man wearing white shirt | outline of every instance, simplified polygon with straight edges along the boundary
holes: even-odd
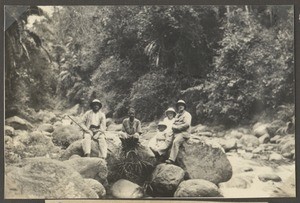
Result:
[[[179,100],[176,105],[177,111],[178,112],[176,116],[175,115],[175,120],[173,125],[172,127],[174,138],[171,149],[169,158],[170,159],[166,160],[166,163],[170,164],[174,163],[177,157],[179,151],[179,147],[183,144],[183,142],[189,139],[191,130],[191,125],[192,117],[190,113],[186,111],[186,104],[183,100]]]
[[[107,156],[107,144],[105,139],[105,135],[104,131],[106,130],[106,118],[104,113],[99,110],[103,107],[100,101],[96,99],[91,102],[91,110],[87,111],[83,116],[82,123],[84,125],[82,125],[85,129],[84,138],[82,144],[83,149],[85,156],[90,157],[91,149],[91,140],[93,139],[97,141],[99,145],[99,157],[105,159]]]

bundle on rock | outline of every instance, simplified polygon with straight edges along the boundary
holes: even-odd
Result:
[[[155,158],[150,156],[146,148],[139,143],[138,139],[134,138],[130,138],[128,139],[122,140],[122,145],[121,143],[120,148],[117,153],[113,156],[109,156],[107,160],[110,173],[109,174],[109,180],[112,182],[119,179],[124,178],[138,184],[143,184],[149,179],[152,172],[154,170]]]

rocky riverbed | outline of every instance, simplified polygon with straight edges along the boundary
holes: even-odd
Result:
[[[139,151],[138,158],[153,166],[142,168],[148,176],[144,178],[138,178],[118,172],[115,166],[123,160],[117,155],[120,151],[120,141],[117,136],[120,126],[109,120],[107,135],[109,155],[106,161],[96,157],[88,158],[82,157],[81,142],[82,134],[77,126],[59,113],[55,114],[50,112],[39,112],[36,116],[37,122],[30,122],[17,116],[6,119],[5,134],[5,194],[7,198],[126,198],[159,197],[163,196],[172,197],[226,197],[230,198],[251,197],[295,197],[295,147],[294,134],[275,134],[283,127],[265,123],[257,123],[253,126],[226,130],[218,130],[203,125],[193,126],[191,139],[184,145],[179,155],[177,165],[169,165],[162,163],[156,163],[155,159],[144,151]],[[146,146],[155,133],[156,123],[150,123],[143,127],[145,133],[140,138],[142,145]],[[97,143],[92,145],[92,156],[98,155]]]

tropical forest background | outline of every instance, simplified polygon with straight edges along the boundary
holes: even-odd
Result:
[[[287,123],[294,113],[294,19],[293,6],[255,6],[251,5],[227,6],[186,6],[53,6],[47,7],[29,6],[5,6],[5,102],[6,118],[18,113],[30,117],[32,111],[58,109],[62,110],[80,104],[86,111],[89,107],[89,102],[96,98],[103,102],[103,111],[110,117],[118,121],[125,117],[129,106],[136,109],[137,117],[145,123],[161,118],[167,108],[174,105],[178,99],[183,99],[187,102],[188,110],[193,116],[193,124],[220,125],[232,127],[253,122],[259,117],[266,120],[279,119]]]

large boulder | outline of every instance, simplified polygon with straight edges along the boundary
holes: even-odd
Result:
[[[107,175],[108,171],[107,168],[106,161],[100,158],[92,157],[79,157],[81,158],[76,158],[64,161],[64,163],[68,164],[70,166],[75,170],[81,174],[83,178],[89,178],[94,179],[102,183],[102,184],[106,184]]]
[[[84,179],[84,181],[86,184],[87,185],[88,185],[96,192],[99,197],[104,197],[106,195],[106,191],[103,185],[99,182],[97,180],[91,179],[87,178],[89,179]]]
[[[112,196],[116,198],[141,198],[143,197],[143,193],[142,188],[138,185],[129,181],[124,179],[120,179],[112,185],[111,190],[110,188]]]
[[[259,139],[253,135],[247,134],[245,135],[243,135],[241,139],[239,141],[240,144],[246,147],[258,147],[260,144]]]
[[[232,167],[226,155],[221,147],[215,146],[208,143],[201,142],[199,143],[193,143],[187,142],[183,144],[181,151],[180,149],[177,159],[178,165],[186,171],[191,179],[202,179],[218,184],[221,182],[225,182],[229,180],[232,176]]]
[[[12,127],[16,130],[31,130],[33,127],[33,125],[27,121],[23,119],[16,116],[12,116],[14,117],[7,118],[5,121],[5,125],[11,126]]]
[[[180,182],[182,182],[184,178],[185,174],[184,170],[181,168],[177,166],[170,164],[159,164],[155,169],[152,175],[151,180],[151,185],[153,189],[154,195],[163,196],[173,196],[173,195],[177,188]]]
[[[25,159],[18,167],[14,167],[6,170],[5,179],[5,198],[21,198],[48,199],[75,198],[98,198],[98,196],[94,190],[88,185],[85,182],[81,175],[69,166],[59,161],[45,158],[33,158],[29,159]]]
[[[58,126],[54,131],[52,135],[53,139],[53,143],[54,143],[59,146],[66,148],[71,144],[74,142],[83,138],[83,133],[80,129],[80,128],[74,125],[61,125],[63,126]]]
[[[189,179],[191,180],[187,180],[180,183],[174,195],[174,197],[222,197],[222,195],[219,189],[215,184],[210,182],[206,180],[198,179]]]
[[[38,128],[39,130],[51,133],[54,131],[54,128],[52,124],[41,124]]]

